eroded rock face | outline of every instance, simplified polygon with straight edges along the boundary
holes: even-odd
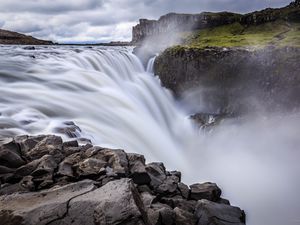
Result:
[[[163,85],[174,92],[174,94],[184,102],[187,98],[187,107],[192,109],[192,111],[201,112],[201,116],[195,116],[196,120],[205,125],[207,122],[205,115],[228,116],[261,110],[271,111],[286,110],[292,110],[300,107],[300,101],[299,97],[300,91],[300,69],[298,61],[300,54],[300,48],[276,48],[269,47],[262,49],[230,48],[217,48],[197,49],[181,47],[175,47],[165,50],[161,55],[156,58],[154,65],[155,74],[158,75]]]
[[[220,198],[221,190],[213,183],[196,184],[188,186],[181,182],[181,173],[177,171],[167,171],[163,163],[152,163],[146,164],[144,156],[123,151],[103,148],[89,144],[80,145],[75,141],[65,142],[59,137],[51,135],[44,136],[20,136],[5,141],[0,144],[0,179],[1,183],[0,190],[0,222],[9,225],[67,225],[72,224],[101,225],[107,224],[144,225],[197,224],[200,217],[212,221],[216,224],[222,224],[215,221],[214,217],[227,218],[231,221],[237,221],[237,216],[241,214],[239,209],[230,206],[228,201]],[[200,202],[204,199],[208,199],[213,202]],[[244,224],[242,218],[239,224]]]
[[[256,25],[265,23],[273,21],[280,19],[285,20],[288,22],[300,22],[300,10],[299,12],[300,5],[299,0],[296,0],[284,8],[275,8],[277,9],[269,8],[263,10],[245,14],[244,15],[240,14],[225,12],[216,13],[208,12],[210,13],[205,12],[198,14],[184,14],[170,13],[160,17],[159,20],[140,19],[138,24],[132,28],[132,43],[141,43],[146,39],[150,39],[156,36],[171,36],[175,34],[173,33],[179,32],[196,30],[214,27],[233,23],[238,22],[245,25]],[[159,39],[156,40],[159,42]]]
[[[232,23],[240,20],[240,15],[238,14],[223,12],[225,13],[211,13],[189,14],[184,14],[170,13],[163,16],[158,19],[160,20],[154,20],[140,19],[139,24],[133,27],[132,34],[132,42],[137,43],[142,41],[147,38],[159,35],[164,34],[182,31],[188,31],[194,29],[201,29],[216,26],[228,24]]]
[[[198,220],[198,225],[230,225],[234,224],[239,225],[245,224],[245,213],[241,210],[239,208],[226,205],[223,205],[219,204],[206,200],[200,200],[197,204],[195,211],[195,214]]]

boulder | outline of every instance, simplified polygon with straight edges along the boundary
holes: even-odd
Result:
[[[52,224],[52,222],[64,217],[67,213],[70,200],[75,198],[83,194],[91,191],[95,189],[95,187],[92,181],[85,180],[74,184],[70,184],[62,187],[57,187],[47,190],[39,192],[22,193],[18,193],[10,195],[6,195],[0,196],[0,220],[2,224],[9,225],[18,225],[22,224],[31,225],[41,225]]]
[[[245,225],[245,215],[244,211],[243,211],[237,207],[221,204],[216,203],[203,199],[204,200],[199,200],[196,206],[195,211],[195,215],[198,220],[198,225],[233,225],[231,224],[240,225]]]
[[[64,217],[50,223],[51,225],[66,224],[80,225],[84,224],[86,225],[127,224],[125,225],[134,224],[143,224],[147,225],[149,224],[145,210],[139,195],[132,181],[127,179],[118,180],[112,181],[101,187],[93,191],[81,195],[70,200],[67,213]]]
[[[220,199],[221,193],[221,189],[214,183],[206,182],[208,183],[198,184],[194,184],[190,186],[191,191],[190,196],[191,199],[196,200],[206,199],[212,201],[217,201]]]
[[[174,210],[175,214],[175,224],[178,225],[195,225],[197,220],[196,221],[196,217],[193,214],[193,213],[186,211],[180,208],[176,207]]]
[[[4,144],[3,143],[0,147],[0,165],[3,166],[10,168],[16,168],[25,164],[26,163],[22,158],[19,149],[18,145],[12,141],[9,142]]]
[[[164,163],[150,163],[146,165],[146,170],[149,175],[151,179],[150,185],[154,188],[156,188],[163,183],[167,176],[166,175],[166,170],[163,164]]]
[[[139,184],[137,185],[149,184],[151,180],[150,176],[149,175],[146,170],[145,163],[145,159],[143,155],[142,155],[130,153],[128,154],[127,154],[129,165],[130,177],[132,177],[134,183]]]

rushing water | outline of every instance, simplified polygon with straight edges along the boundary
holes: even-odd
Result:
[[[160,82],[152,73],[154,58],[150,59],[146,71],[136,56],[131,53],[132,49],[115,47],[106,48],[98,47],[36,47],[35,51],[16,46],[1,46],[0,51],[0,137],[12,136],[20,134],[37,134],[56,133],[61,129],[68,126],[67,121],[73,121],[81,129],[76,129],[75,135],[91,139],[94,144],[124,149],[129,152],[137,152],[145,155],[148,161],[163,161],[169,169],[177,169],[183,171],[183,178],[186,183],[209,181],[216,181],[224,191],[224,195],[230,199],[232,203],[245,209],[251,225],[299,225],[299,198],[297,194],[299,187],[299,131],[300,123],[298,112],[287,115],[258,116],[240,121],[228,120],[209,133],[197,130],[195,125],[188,119],[188,115],[173,98],[169,91],[161,87]]]

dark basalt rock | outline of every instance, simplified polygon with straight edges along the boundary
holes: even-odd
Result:
[[[197,225],[230,225],[234,224],[239,225],[245,224],[245,215],[244,211],[240,210],[239,208],[226,205],[219,204],[205,200],[199,200],[195,209],[195,216],[197,217],[198,221]]]
[[[211,183],[207,182],[208,183],[198,184],[194,184],[190,186],[191,191],[190,194],[190,198],[194,200],[198,200],[205,199],[216,202],[217,201],[220,199],[221,194],[221,190],[215,183]]]
[[[192,117],[202,125],[209,126],[212,124],[210,118],[213,117],[216,122],[228,117],[243,115],[243,114],[259,110],[271,111],[272,112],[276,111],[293,110],[300,107],[300,101],[299,97],[300,91],[300,69],[298,61],[300,54],[300,48],[294,47],[275,48],[269,47],[261,49],[233,48],[212,48],[202,49],[182,47],[178,46],[166,50],[160,55],[156,59],[154,63],[154,71],[159,77],[163,86],[173,91],[176,97],[186,104],[186,108],[191,108],[192,112],[200,112]],[[187,95],[192,95],[189,101],[185,101]]]
[[[240,209],[230,206],[228,201],[220,198],[221,191],[215,184],[209,183],[191,185],[191,189],[181,182],[181,173],[177,171],[167,171],[162,162],[145,164],[145,157],[139,154],[127,153],[122,150],[115,150],[89,145],[79,145],[76,141],[62,142],[62,138],[51,135],[43,136],[20,136],[0,144],[0,149],[9,150],[20,161],[10,163],[12,158],[10,154],[3,154],[0,163],[0,221],[6,225],[24,224],[29,225],[49,225],[70,224],[79,225],[83,224],[92,225],[118,224],[131,225],[182,225],[199,224],[204,225],[210,223],[218,225],[223,225],[224,220],[238,224],[244,224],[244,213]],[[206,198],[216,202],[197,201]]]

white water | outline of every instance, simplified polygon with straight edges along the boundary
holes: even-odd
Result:
[[[250,225],[295,225],[300,223],[299,197],[296,195],[299,188],[299,124],[299,114],[277,115],[266,117],[261,116],[241,121],[227,121],[208,134],[198,131],[188,118],[188,114],[178,106],[170,93],[161,87],[159,80],[152,75],[154,57],[149,63],[146,71],[138,60],[128,48],[40,47],[33,51],[11,46],[0,48],[0,128],[0,137],[22,134],[36,134],[55,133],[55,128],[63,126],[64,121],[74,121],[83,131],[77,134],[91,139],[93,143],[105,146],[122,148],[129,152],[137,152],[145,155],[148,161],[163,161],[169,169],[177,169],[183,172],[183,178],[186,183],[209,181],[217,182],[234,205],[238,205],[246,210]]]

